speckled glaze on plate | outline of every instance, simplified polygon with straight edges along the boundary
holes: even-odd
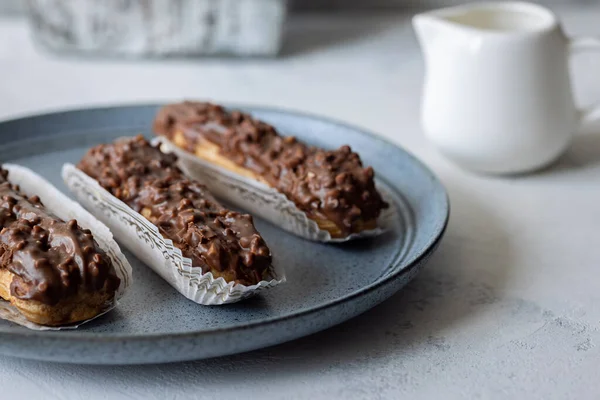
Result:
[[[444,188],[428,169],[404,150],[359,129],[318,117],[279,110],[237,106],[274,125],[285,135],[294,135],[307,142],[327,148],[348,144],[360,153],[364,163],[375,167],[379,185],[385,186],[398,210],[397,218],[388,222],[388,231],[380,237],[341,244],[320,244],[300,239],[258,219],[255,223],[272,250],[275,262],[285,262],[287,282],[245,302],[216,307],[200,306],[186,299],[123,248],[133,268],[134,282],[129,292],[114,311],[74,331],[44,332],[32,331],[5,321],[0,321],[0,353],[19,357],[53,361],[96,364],[125,364],[156,363],[198,359],[243,352],[284,342],[325,329],[362,313],[390,296],[413,278],[437,246],[443,234],[448,220],[449,204]],[[30,167],[69,195],[59,175],[63,162],[77,162],[90,146],[141,132],[151,136],[150,126],[159,105],[144,105],[78,110],[28,117],[0,123],[0,160]]]

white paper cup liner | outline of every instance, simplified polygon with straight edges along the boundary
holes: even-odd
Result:
[[[142,261],[169,283],[180,293],[190,300],[203,305],[219,305],[233,303],[249,297],[267,288],[272,287],[285,281],[285,276],[282,270],[274,266],[272,271],[273,277],[270,281],[263,280],[251,287],[227,281],[221,277],[215,279],[211,272],[203,273],[201,268],[192,266],[192,260],[183,256],[180,250],[174,246],[172,241],[163,237],[156,226],[99,185],[98,182],[71,164],[64,164],[62,171],[62,176],[67,186],[83,205],[110,228],[118,240]]]
[[[64,221],[75,219],[81,227],[91,230],[94,238],[110,259],[121,282],[112,302],[106,305],[106,309],[100,314],[88,320],[69,325],[48,327],[28,321],[16,308],[6,301],[0,301],[0,318],[5,319],[34,330],[50,330],[73,329],[106,313],[114,308],[132,283],[132,271],[131,266],[115,241],[111,232],[106,226],[74,201],[62,193],[46,180],[29,169],[18,165],[10,164],[3,164],[3,168],[9,171],[8,180],[12,183],[20,186],[21,192],[28,196],[38,195],[46,209]]]
[[[160,144],[160,149],[165,153],[174,153],[178,158],[178,164],[185,174],[203,183],[215,196],[243,209],[253,215],[258,216],[295,235],[310,240],[322,242],[339,243],[362,238],[378,236],[384,232],[381,222],[392,219],[396,211],[392,202],[388,201],[390,207],[382,211],[378,219],[378,228],[351,234],[343,238],[332,238],[328,231],[320,229],[316,222],[311,219],[283,194],[272,188],[253,179],[238,175],[226,169],[208,162],[177,146],[164,137],[157,137],[152,140],[152,145]],[[390,198],[385,191],[377,187],[385,201]]]

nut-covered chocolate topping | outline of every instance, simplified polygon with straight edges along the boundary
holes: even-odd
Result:
[[[8,181],[8,171],[0,168],[0,268],[5,268],[15,275],[10,286],[11,294],[22,300],[33,299],[52,306],[63,299],[81,292],[96,292],[102,290],[115,293],[120,281],[109,258],[96,243],[91,232],[78,226],[76,219],[65,222],[51,214],[43,205],[37,196],[27,198],[13,185]]]
[[[191,258],[194,267],[201,267],[204,273],[211,271],[216,278],[221,276],[227,280],[249,285],[256,284],[261,280],[269,277],[271,262],[270,252],[263,239],[256,230],[251,216],[228,210],[221,206],[212,196],[203,185],[186,177],[176,166],[176,156],[162,153],[158,148],[152,146],[141,136],[119,140],[112,144],[97,146],[89,150],[77,166],[102,186],[158,227],[164,237],[173,241],[185,257]]]
[[[326,219],[334,222],[345,236],[359,229],[358,222],[375,220],[387,205],[376,190],[374,182],[374,172],[371,167],[363,168],[360,157],[347,146],[343,146],[336,150],[325,150],[299,143],[294,137],[281,137],[272,126],[254,119],[250,115],[235,111],[229,112],[219,105],[199,102],[185,102],[166,106],[159,111],[154,123],[155,132],[171,139],[179,132],[184,135],[188,151],[193,152],[199,140],[208,140],[219,147],[220,154],[244,168],[251,170],[292,201],[312,219]]]

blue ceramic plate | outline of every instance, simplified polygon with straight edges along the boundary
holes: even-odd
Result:
[[[258,219],[255,223],[272,250],[275,261],[285,267],[288,282],[247,301],[227,306],[204,307],[187,300],[124,249],[134,269],[134,282],[130,291],[112,312],[73,331],[32,331],[5,321],[0,321],[0,353],[26,358],[79,363],[110,364],[150,363],[199,359],[247,351],[284,342],[325,329],[362,313],[390,296],[413,278],[440,241],[448,220],[449,205],[445,189],[429,170],[409,154],[392,144],[359,129],[318,117],[272,109],[241,107],[278,128],[284,135],[294,135],[304,141],[329,149],[348,144],[360,154],[365,164],[374,166],[380,184],[389,190],[398,215],[389,224],[391,229],[380,237],[336,245],[315,243],[300,239]],[[90,146],[141,132],[151,136],[150,126],[158,105],[77,110],[30,117],[0,123],[0,160],[30,167],[68,194],[59,176],[63,162],[77,162]]]

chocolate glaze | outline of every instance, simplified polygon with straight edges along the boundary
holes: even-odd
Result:
[[[201,184],[186,177],[176,166],[176,156],[162,153],[158,148],[152,146],[141,136],[119,140],[112,144],[97,146],[89,150],[77,167],[99,182],[102,186],[158,227],[164,237],[172,240],[185,257],[191,258],[194,266],[202,268],[205,273],[211,271],[215,277],[223,276],[226,280],[251,285],[269,277],[271,262],[270,252],[263,239],[256,230],[251,216],[228,210],[221,206]]]
[[[187,150],[193,153],[199,140],[207,140],[219,146],[221,155],[261,176],[269,185],[285,195],[312,219],[325,219],[334,222],[345,236],[360,229],[359,222],[375,220],[387,205],[376,190],[374,182],[374,172],[371,167],[363,168],[359,155],[351,151],[350,146],[343,146],[336,150],[325,150],[299,143],[294,137],[280,137],[273,127],[238,111],[229,112],[219,105],[199,102],[185,102],[166,106],[159,111],[154,122],[154,132],[172,139],[178,131],[184,134]]]
[[[89,230],[79,227],[76,220],[65,222],[51,214],[43,205],[37,196],[27,198],[19,192],[19,188],[8,182],[8,171],[0,168],[0,268],[6,268],[15,275],[10,286],[11,294],[20,299],[26,300],[30,299],[53,305],[64,299],[81,292],[96,292],[102,290],[114,293],[120,283],[110,260],[97,244]]]

